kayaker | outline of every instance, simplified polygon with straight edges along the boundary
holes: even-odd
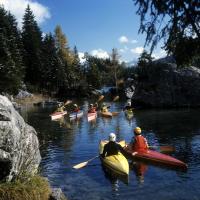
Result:
[[[125,106],[123,110],[132,110],[133,109],[131,105],[131,102],[128,102],[126,106]]]
[[[102,112],[108,112],[108,108],[111,106],[108,106],[104,103],[103,102],[101,109]]]
[[[73,104],[74,108],[73,112],[79,112],[80,110],[80,109],[77,104]]]
[[[91,103],[88,111],[88,113],[95,113],[96,111],[96,107],[92,104]]]
[[[65,106],[64,105],[60,103],[58,106],[57,110],[55,111],[58,112],[64,112],[65,108]]]
[[[136,155],[138,151],[143,152],[147,151],[148,149],[148,144],[146,138],[144,138],[141,134],[141,129],[140,127],[136,127],[134,130],[134,134],[135,136],[133,138],[132,142],[130,144],[133,151],[132,155]]]
[[[105,156],[116,155],[118,154],[118,152],[124,153],[124,151],[122,147],[122,146],[117,143],[116,142],[116,137],[115,133],[110,133],[109,137],[109,141],[104,147],[103,153],[100,155],[104,158]]]

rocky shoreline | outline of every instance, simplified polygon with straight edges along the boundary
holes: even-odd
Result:
[[[3,183],[10,183],[16,180],[26,180],[32,177],[38,173],[38,169],[41,159],[37,134],[34,128],[27,124],[17,111],[14,108],[12,103],[7,97],[0,95],[0,173],[0,181]],[[51,189],[52,193],[48,199],[55,200],[62,200],[66,199],[63,194],[61,189],[57,188]]]
[[[177,68],[176,64],[172,63],[161,63],[157,62],[147,66],[138,68],[137,74],[137,78],[132,83],[126,90],[126,97],[132,99],[133,106],[143,108],[171,108],[194,107],[200,107],[200,69],[195,67],[181,68]]]

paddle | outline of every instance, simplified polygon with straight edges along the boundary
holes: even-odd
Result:
[[[175,148],[172,146],[149,146],[150,149],[159,149],[160,152],[165,153],[171,153],[175,151]]]
[[[104,95],[102,95],[98,98],[97,102],[101,101],[104,97]]]
[[[118,100],[119,98],[119,96],[117,96],[113,98],[113,102]]]
[[[64,104],[64,105],[68,105],[68,104],[72,103],[72,100],[67,100]]]
[[[79,169],[84,167],[91,161],[97,158],[98,157],[100,157],[98,156],[100,155],[96,156],[86,161],[73,166],[74,169]]]

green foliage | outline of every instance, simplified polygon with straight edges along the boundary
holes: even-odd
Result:
[[[145,49],[142,54],[140,56],[138,60],[136,71],[136,72],[138,76],[138,80],[140,80],[144,81],[148,80],[149,76],[148,72],[149,74],[150,72],[151,74],[150,69],[155,69],[153,66],[152,68],[153,64],[152,62],[153,58]]]
[[[0,27],[0,92],[3,92],[16,93],[21,85],[24,75],[24,70],[22,58],[22,48],[21,43],[20,34],[17,28],[17,24],[15,19],[11,14],[6,12],[4,8],[0,7],[0,22],[1,20]]]
[[[140,17],[141,22],[139,32],[142,33],[146,33],[146,41],[145,45],[151,44],[151,53],[154,48],[161,39],[164,39],[165,48],[169,55],[170,54],[175,55],[176,60],[178,65],[182,65],[191,63],[192,58],[199,54],[200,44],[200,25],[199,27],[200,16],[199,12],[200,6],[199,0],[182,1],[176,0],[167,0],[163,1],[151,0],[133,0],[138,7],[137,13]]]
[[[24,182],[17,180],[13,182],[8,183],[4,183],[0,184],[0,199],[3,200],[48,200],[50,195],[51,191],[49,184],[47,180],[39,176],[33,176],[35,177],[30,177]]]
[[[17,93],[20,88],[23,81],[31,92],[44,92],[63,95],[83,95],[91,91],[91,87],[98,89],[105,85],[114,86],[118,87],[119,83],[123,82],[122,78],[125,72],[126,65],[119,62],[119,55],[116,49],[112,49],[111,58],[105,59],[101,59],[85,53],[86,63],[80,63],[77,47],[75,46],[73,50],[70,49],[67,38],[63,32],[61,26],[56,26],[54,34],[47,34],[42,38],[41,30],[36,21],[33,13],[28,4],[23,19],[23,24],[21,33],[17,28],[17,24],[13,16],[0,7],[0,88],[0,92],[4,92]]]
[[[26,72],[25,81],[31,84],[39,87],[39,84],[41,79],[42,59],[42,49],[41,51],[42,43],[42,38],[40,28],[39,28],[34,16],[33,13],[28,5],[25,11],[24,17],[23,18],[22,37],[23,44],[24,48],[24,59],[26,70]]]
[[[143,67],[148,65],[152,62],[153,58],[151,55],[152,54],[149,54],[145,49],[138,59],[138,65],[139,67]]]

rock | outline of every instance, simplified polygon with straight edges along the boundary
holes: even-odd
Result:
[[[21,99],[33,97],[33,94],[32,94],[28,92],[23,90],[19,90],[19,92],[16,97],[17,99]]]
[[[135,90],[133,91],[132,98],[133,105],[147,107],[185,107],[187,106],[196,107],[200,106],[200,69],[195,67],[191,67],[180,69],[177,68],[176,64],[170,63],[154,63],[150,65],[143,68],[139,70],[137,83],[135,85]]]
[[[63,193],[61,189],[62,188],[52,188],[52,193],[49,199],[50,200],[67,200],[67,199]]]
[[[17,177],[19,177],[23,174],[32,175],[37,172],[37,171],[41,158],[39,150],[39,144],[36,132],[34,128],[25,123],[23,119],[19,114],[14,108],[12,104],[7,97],[0,95],[0,180],[10,181]]]

